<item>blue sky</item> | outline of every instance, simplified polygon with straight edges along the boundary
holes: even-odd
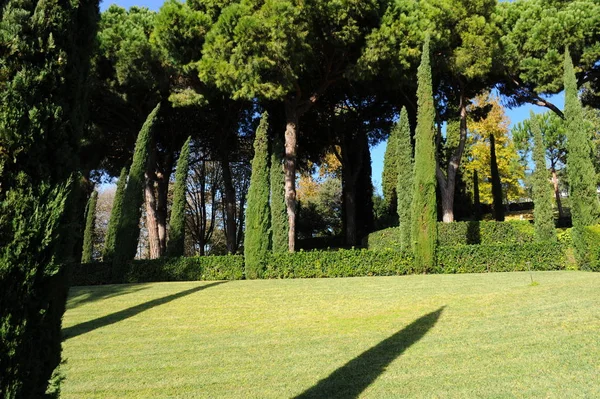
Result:
[[[382,142],[371,149],[372,165],[372,174],[373,182],[377,191],[381,194],[381,177],[383,166],[383,157],[385,150],[386,142]],[[111,4],[117,4],[122,7],[127,8],[134,6],[143,6],[153,10],[158,10],[164,1],[162,0],[120,0],[115,2],[111,1],[102,1],[100,4],[100,10],[103,11]],[[511,126],[528,118],[531,109],[536,113],[543,113],[549,110],[545,108],[532,105],[525,105],[512,109],[506,109],[506,112],[511,122]],[[562,110],[564,103],[564,95],[561,93],[556,95],[548,97],[548,100]]]

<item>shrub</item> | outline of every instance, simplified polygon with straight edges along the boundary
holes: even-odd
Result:
[[[580,261],[580,268],[593,271],[600,272],[600,225],[596,225],[594,226],[588,226],[583,229],[582,239],[585,246],[585,252]]]
[[[223,256],[208,256],[186,257],[162,258],[150,260],[136,260],[128,262],[123,269],[124,273],[123,280],[119,283],[136,283],[166,281],[239,280],[243,278],[244,263],[242,255],[225,255]],[[74,265],[71,272],[71,285],[95,285],[109,283],[111,278],[110,262]]]
[[[364,249],[360,250],[353,249],[349,250],[327,251],[301,251],[293,253],[272,253],[268,259],[266,268],[263,272],[261,278],[310,278],[333,277],[381,276],[402,275],[415,273],[412,257],[407,252],[391,251],[373,251]]]
[[[438,247],[438,261],[435,273],[472,273],[540,270],[562,270],[566,268],[567,261],[563,245],[556,242],[547,242],[537,243],[510,244],[465,245]]]

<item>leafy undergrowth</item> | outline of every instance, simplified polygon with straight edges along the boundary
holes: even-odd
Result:
[[[327,279],[265,280],[220,282],[181,282],[72,288],[64,323],[64,398],[210,398],[359,397],[384,398],[413,397],[459,398],[470,397],[600,397],[600,385],[597,380],[600,363],[600,294],[600,274],[577,272],[518,272],[506,273]]]

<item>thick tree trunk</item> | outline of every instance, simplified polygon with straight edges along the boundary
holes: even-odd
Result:
[[[447,166],[446,173],[442,172],[439,161],[436,170],[436,175],[441,192],[442,204],[442,219],[444,223],[454,222],[454,201],[457,175],[464,150],[467,136],[467,119],[466,100],[462,94],[459,105],[460,113],[460,131],[459,144],[450,158]],[[438,132],[438,140],[440,135]]]
[[[221,161],[221,165],[224,188],[224,198],[223,200],[225,208],[225,217],[226,215],[225,226],[227,252],[233,254],[237,251],[236,226],[236,195],[231,173],[230,164],[228,160],[224,158]]]
[[[555,168],[551,169],[552,176],[552,180],[554,191],[556,201],[559,214],[559,218],[563,218],[565,216],[564,215],[560,193],[558,178]]]
[[[286,117],[285,144],[284,170],[285,174],[285,199],[287,210],[289,227],[288,236],[288,248],[290,252],[295,252],[296,208],[296,190],[295,186],[296,172],[297,138],[299,116],[296,101],[288,100],[285,107]]]

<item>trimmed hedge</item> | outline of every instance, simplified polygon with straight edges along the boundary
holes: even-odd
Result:
[[[415,273],[412,256],[406,252],[394,251],[378,251],[349,249],[351,250],[325,251],[301,251],[293,253],[274,253],[269,256],[266,269],[262,272],[261,277],[266,279],[283,278],[306,278],[339,277],[380,276],[403,275]]]
[[[472,245],[438,247],[438,262],[434,273],[475,273],[521,271],[534,270],[541,271],[566,269],[567,263],[565,248],[562,244],[555,242],[542,242],[540,243]]]
[[[226,255],[224,256],[206,256],[167,258],[163,258],[151,260],[135,260],[128,263],[124,271],[124,277],[122,283],[134,283],[168,281],[234,280],[239,280],[243,278],[244,264],[243,255]],[[71,269],[71,285],[94,285],[110,283],[111,271],[111,263],[96,263],[76,265]]]
[[[493,244],[512,244],[529,243],[533,242],[535,233],[533,224],[528,221],[506,221],[502,222],[492,221],[470,221],[466,222],[456,222],[448,223],[438,222],[438,246],[448,246],[482,244],[486,245]],[[398,227],[394,227],[374,232],[368,236],[366,245],[369,249],[376,250],[398,250],[401,246],[400,231]]]
[[[585,247],[585,254],[582,260],[581,269],[600,272],[600,224],[595,226],[589,226],[584,228],[583,235],[583,240]]]

